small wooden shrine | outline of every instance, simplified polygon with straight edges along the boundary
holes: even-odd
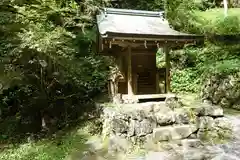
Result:
[[[121,98],[126,99],[138,99],[164,98],[165,95],[171,91],[170,86],[170,66],[169,53],[172,47],[182,47],[186,44],[193,43],[193,44],[203,40],[203,36],[188,34],[179,32],[172,29],[163,17],[163,12],[158,12],[134,10],[120,9],[106,8],[97,15],[98,33],[98,52],[103,55],[107,56],[111,56],[115,58],[116,68],[112,69],[112,74],[109,80],[109,94],[113,97],[120,95]],[[160,47],[165,55],[165,64],[163,68],[157,68],[156,59],[156,53]]]

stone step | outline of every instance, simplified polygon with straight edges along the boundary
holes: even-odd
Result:
[[[197,130],[197,129],[196,125],[179,125],[175,126],[171,126],[161,127],[153,129],[153,141],[155,142],[164,141],[175,140],[179,140],[184,139],[188,137]]]

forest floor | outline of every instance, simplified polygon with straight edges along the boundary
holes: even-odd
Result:
[[[13,145],[5,146],[5,149],[1,149],[0,152],[0,159],[3,160],[54,160],[69,159],[74,160],[74,158],[69,158],[69,156],[73,156],[81,157],[81,153],[88,149],[89,146],[86,143],[89,139],[91,136],[88,131],[86,127],[79,126],[70,131],[67,131],[59,133],[53,138],[48,139],[44,139],[34,142],[29,142],[24,144],[20,144],[15,146]]]

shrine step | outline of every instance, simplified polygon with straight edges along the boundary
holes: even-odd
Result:
[[[160,101],[164,101],[168,96],[168,98],[171,97],[175,97],[175,94],[144,94],[140,95],[133,95],[132,98],[137,99],[140,103],[141,101],[143,102],[147,102],[159,100]],[[125,100],[125,99],[129,99],[129,96],[127,94],[123,94],[125,95],[122,95],[122,99]]]

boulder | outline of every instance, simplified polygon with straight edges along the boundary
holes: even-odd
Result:
[[[127,132],[128,128],[128,126],[127,122],[121,119],[118,119],[114,118],[111,123],[113,132],[118,133],[123,133]]]
[[[115,136],[111,136],[109,140],[108,151],[111,152],[127,152],[130,147],[130,145],[127,139],[123,138],[119,136],[113,135]]]
[[[195,109],[195,111],[198,117],[199,116],[205,116],[218,117],[222,117],[223,115],[223,110],[220,106],[212,105],[207,103],[203,103],[202,105]]]
[[[131,120],[132,119],[136,120],[141,121],[146,118],[147,118],[153,114],[153,104],[151,103],[145,103],[147,104],[143,104],[139,105],[141,104],[130,106],[126,106],[122,108],[122,112],[123,112],[129,116]]]
[[[153,142],[153,138],[152,134],[149,134],[145,136],[145,142]]]
[[[156,123],[151,121],[147,119],[145,119],[142,121],[138,123],[140,124],[136,125],[135,132],[136,136],[140,137],[145,136],[148,134],[152,133],[153,132],[153,128],[157,127],[156,126]]]
[[[210,122],[211,123],[211,127],[206,128],[204,127],[199,129],[199,131],[197,133],[197,137],[203,140],[219,141],[224,140],[230,138],[232,135],[232,125],[230,121],[226,118],[222,117],[221,118],[217,118]]]
[[[154,111],[154,107],[156,103],[149,102],[141,104],[141,111],[142,109],[145,113],[147,115],[152,112]]]
[[[184,125],[180,126],[176,126],[172,127],[175,129],[173,129],[172,138],[173,140],[177,139],[175,140],[179,139],[183,139],[188,137],[193,133],[197,131],[197,129],[196,125]]]
[[[210,146],[204,146],[203,148],[205,151],[205,159],[212,159],[219,155],[224,154],[224,150],[217,146],[212,146],[208,145]]]
[[[187,149],[187,151],[183,153],[183,155],[184,159],[189,160],[205,160],[205,153],[204,151],[200,149],[193,148],[191,149]]]
[[[153,107],[153,112],[156,113],[160,112],[163,113],[173,111],[171,108],[167,107],[165,103],[163,102],[159,102],[161,103],[155,103]]]
[[[153,131],[153,140],[156,142],[160,141],[177,140],[183,139],[188,137],[197,130],[196,126],[194,125],[181,125],[179,126],[171,126],[156,128]]]
[[[191,134],[188,138],[189,139],[196,139],[197,137],[197,133],[195,133]]]
[[[114,117],[114,116],[116,113],[116,109],[108,107],[107,107],[103,109],[103,113],[102,116],[104,119],[108,119]]]
[[[222,151],[218,149],[213,148],[211,149],[205,147],[201,147],[199,148],[190,148],[184,151],[183,155],[184,159],[189,160],[210,160],[217,156],[217,155],[222,154]]]
[[[103,113],[101,117],[101,118],[105,120],[108,119],[110,121],[115,120],[113,119],[118,119],[126,121],[128,121],[129,117],[129,115],[121,111],[121,109],[117,108],[115,108],[107,107],[103,109]]]
[[[140,126],[140,122],[139,122],[135,120],[131,119],[129,124],[128,133],[128,137],[136,136],[134,135],[136,134],[135,129],[138,128]]]
[[[155,113],[155,115],[157,123],[158,124],[161,126],[164,126],[173,124],[175,121],[175,113],[172,111],[168,112],[161,112]]]
[[[220,117],[222,118],[218,118],[214,119],[213,129],[214,128],[219,128],[225,130],[232,130],[233,127],[231,121],[228,119],[224,117]]]
[[[202,129],[208,129],[212,128],[214,123],[214,119],[212,117],[206,116],[202,116],[204,117],[198,117],[197,120],[197,128]]]
[[[228,107],[232,108],[239,109],[239,105],[236,105],[237,101],[239,101],[240,95],[240,85],[239,81],[240,77],[239,78],[239,73],[235,73],[227,76],[215,76],[211,77],[207,80],[205,82],[202,89],[201,90],[201,96],[203,99],[203,100],[207,99],[211,101],[211,103],[219,105],[223,107]]]
[[[172,109],[177,108],[181,108],[183,105],[181,101],[175,96],[169,96],[171,97],[167,97],[165,101],[167,107],[168,107]]]
[[[182,159],[181,155],[178,155],[177,153],[161,152],[150,152],[146,155],[145,160],[180,160]]]
[[[149,152],[146,156],[145,160],[168,160],[169,159],[169,155],[167,153],[163,152]]]
[[[197,133],[197,138],[201,139],[199,140],[205,140],[203,141],[209,140],[210,136],[209,135],[209,131],[205,129],[199,129]],[[214,136],[211,138],[215,137],[214,138],[217,136],[215,132],[214,133],[213,132],[211,136]]]
[[[88,147],[89,145],[88,150],[90,150],[92,152],[96,152],[101,150],[104,149],[104,146],[101,139],[97,137],[93,137],[91,138],[86,142],[85,143]]]
[[[199,139],[185,139],[181,141],[181,143],[184,148],[185,149],[194,148],[198,148],[204,145],[202,143]]]
[[[230,101],[226,98],[225,97],[221,99],[220,104],[221,107],[227,107],[227,108],[231,106],[231,105]]]
[[[189,124],[190,120],[190,119],[189,115],[187,111],[181,108],[176,109],[174,110],[175,114],[175,120],[176,124]]]
[[[103,139],[104,139],[110,135],[113,131],[112,128],[113,130],[112,126],[111,122],[112,124],[112,119],[109,119],[107,118],[103,120],[102,133]]]
[[[224,96],[224,91],[219,88],[217,88],[217,89],[214,93],[212,99],[213,104],[218,104],[220,101]]]
[[[239,100],[233,104],[232,107],[233,109],[240,110],[240,100]]]

